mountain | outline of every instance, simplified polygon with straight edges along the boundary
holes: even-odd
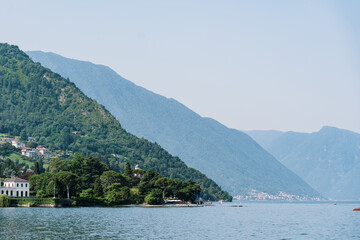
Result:
[[[265,130],[267,131],[259,130],[253,130],[249,131],[246,131],[244,132],[250,136],[263,147],[266,149],[267,149],[266,147],[271,144],[273,140],[280,136],[283,132],[275,130]]]
[[[322,128],[319,132],[309,133],[285,132],[280,134],[266,131],[248,131],[247,133],[251,136],[286,166],[301,177],[324,196],[338,200],[360,200],[360,134],[350,131],[327,126]],[[268,140],[273,137],[271,141]]]
[[[188,167],[177,157],[172,156],[157,144],[144,139],[140,139],[124,130],[117,119],[111,115],[106,108],[87,96],[77,88],[75,84],[33,61],[17,47],[6,44],[0,44],[0,133],[5,133],[13,136],[26,135],[38,139],[39,144],[48,146],[52,150],[63,150],[81,153],[86,156],[92,155],[107,163],[112,169],[120,171],[128,160],[132,166],[138,165],[143,169],[152,169],[166,176],[183,180],[193,180],[202,187],[202,196],[206,199],[223,199],[230,200],[231,196],[220,188],[216,183],[197,170]]]
[[[175,100],[163,97],[136,85],[120,76],[108,67],[87,62],[69,59],[53,53],[46,53],[38,51],[27,52],[35,62],[36,61],[68,78],[89,96],[105,106],[122,124],[124,128],[138,136],[157,142],[172,154],[178,156],[190,166],[200,170],[210,177],[232,194],[244,194],[252,189],[269,193],[276,194],[280,191],[298,195],[320,196],[320,195],[295,174],[285,167],[247,135],[243,132],[228,128],[213,119],[202,117]]]

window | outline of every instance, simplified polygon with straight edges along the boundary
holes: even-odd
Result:
[[[17,184],[17,187],[19,187],[19,184]]]
[[[23,184],[21,184],[21,187],[23,187]]]

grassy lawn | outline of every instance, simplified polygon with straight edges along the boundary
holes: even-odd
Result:
[[[7,134],[3,133],[0,133],[0,138],[16,138],[18,139],[21,137],[19,136],[11,136],[11,137]]]
[[[13,153],[9,156],[6,157],[13,161],[18,160],[20,164],[21,163],[24,163],[28,165],[30,166],[28,167],[30,167],[34,166],[34,162],[31,161],[35,161],[34,160],[27,157],[20,155],[22,154],[17,153]]]

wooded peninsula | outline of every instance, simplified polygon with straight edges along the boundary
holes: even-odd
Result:
[[[37,174],[34,172],[25,173],[22,177],[30,181],[30,194],[38,199],[41,198],[49,198],[53,197],[63,199],[73,199],[72,204],[76,206],[107,206],[145,203],[151,205],[158,205],[163,204],[165,199],[175,199],[184,202],[195,202],[198,198],[201,191],[200,186],[191,181],[181,181],[177,179],[170,179],[150,169],[146,171],[136,167],[136,169],[131,168],[130,163],[126,163],[123,173],[119,173],[112,170],[103,162],[96,158],[92,157],[87,158],[77,153],[71,160],[67,161],[57,158],[51,159],[49,165],[49,172]],[[3,195],[0,204],[7,205]]]

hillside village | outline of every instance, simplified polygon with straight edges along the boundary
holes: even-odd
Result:
[[[2,138],[1,142],[0,140],[0,145],[4,144],[9,143],[13,146],[18,149],[21,149],[21,154],[28,157],[33,158],[41,157],[42,158],[49,158],[53,157],[53,155],[49,150],[49,149],[41,145],[38,145],[34,148],[27,147],[25,143],[20,142],[18,139],[14,138]],[[32,137],[28,137],[28,142],[31,143],[35,143],[36,139]]]

